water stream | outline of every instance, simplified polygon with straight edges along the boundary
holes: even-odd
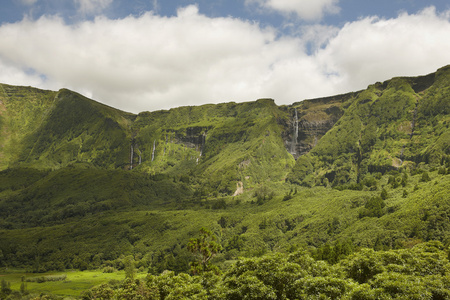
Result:
[[[134,169],[133,168],[133,158],[134,152],[133,145],[131,145],[131,149],[130,160],[130,170]]]
[[[152,152],[152,156],[151,161],[153,162],[154,161],[154,157],[156,146],[156,140],[154,140]]]
[[[292,155],[296,154],[296,148],[298,136],[298,113],[296,107],[295,109],[295,113],[293,125],[293,137],[291,143],[290,152]]]

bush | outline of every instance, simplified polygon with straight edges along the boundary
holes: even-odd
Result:
[[[381,197],[373,197],[366,202],[365,207],[360,210],[359,214],[359,218],[368,217],[381,217],[384,213],[384,211],[385,203]]]
[[[429,172],[423,172],[421,177],[420,182],[426,182],[431,181],[431,179],[428,173]]]
[[[112,273],[116,272],[116,269],[110,266],[106,266],[108,267],[104,267],[102,272],[105,273]]]
[[[28,278],[24,281],[29,282],[35,282],[40,283],[49,282],[60,281],[64,281],[67,279],[67,275],[63,274],[65,275],[52,275],[36,277]]]

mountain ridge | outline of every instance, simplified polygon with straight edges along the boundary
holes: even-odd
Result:
[[[254,174],[270,168],[259,148],[279,159],[269,165],[293,165],[297,159],[294,170],[288,174],[279,169],[274,173],[277,180],[288,177],[291,182],[310,186],[323,183],[324,177],[334,185],[361,180],[368,168],[374,171],[388,169],[387,163],[373,162],[393,157],[397,160],[390,165],[399,167],[418,159],[419,154],[412,153],[406,142],[402,141],[401,154],[388,152],[384,157],[374,157],[369,153],[377,139],[365,141],[356,137],[357,132],[352,132],[353,146],[347,144],[345,152],[360,152],[359,157],[345,158],[349,166],[314,175],[315,179],[307,179],[311,172],[310,163],[318,166],[332,161],[322,161],[317,156],[336,158],[329,151],[336,153],[337,149],[325,149],[326,141],[321,141],[322,137],[328,134],[327,139],[344,140],[351,137],[333,136],[343,123],[358,122],[341,132],[350,133],[357,126],[361,127],[360,135],[363,139],[371,133],[371,128],[380,130],[382,123],[375,120],[390,113],[382,122],[391,122],[395,119],[402,119],[401,129],[384,128],[393,134],[411,135],[411,144],[417,140],[419,124],[423,114],[432,114],[433,105],[422,105],[421,98],[426,102],[429,97],[426,91],[447,74],[450,67],[446,66],[431,74],[415,77],[398,77],[371,85],[365,90],[338,95],[301,101],[285,106],[277,106],[273,99],[260,99],[255,101],[239,103],[206,104],[199,106],[188,106],[136,114],[128,113],[103,104],[66,89],[55,92],[26,87],[15,87],[2,84],[3,96],[2,113],[10,116],[9,123],[1,129],[7,132],[9,127],[14,136],[3,135],[3,141],[0,153],[4,158],[1,169],[13,164],[26,165],[40,164],[44,167],[59,168],[78,161],[93,163],[101,167],[129,169],[137,168],[153,174],[171,172],[199,173],[204,172],[210,178],[211,168],[229,170],[243,165],[247,166],[259,165],[264,167],[254,172],[225,171],[221,176],[235,182],[225,187],[219,183],[223,178],[212,185],[231,194],[234,183],[249,177],[261,177]],[[233,146],[236,159],[232,164],[220,165],[220,159]],[[446,110],[449,104],[440,98],[435,101]],[[28,93],[32,94],[28,104],[19,103]],[[271,147],[265,147],[265,140],[270,140]],[[267,175],[255,182],[260,182],[269,179]],[[24,105],[20,113],[14,106]],[[265,125],[256,121],[267,120]],[[369,166],[360,166],[368,161]],[[308,170],[300,172],[296,171],[303,168]],[[349,173],[341,177],[340,172]],[[17,144],[23,148],[18,151]],[[399,114],[406,110],[408,114]]]
[[[224,248],[218,259],[224,265],[239,256],[260,256],[267,252],[288,252],[297,247],[315,249],[340,242],[379,249],[400,248],[419,241],[437,240],[450,245],[450,228],[448,224],[450,171],[450,65],[432,74],[416,77],[399,77],[373,84],[361,91],[278,106],[271,98],[248,102],[209,104],[134,114],[114,109],[66,89],[57,92],[1,84],[0,96],[0,266],[29,267],[35,271],[74,268],[92,268],[114,264],[120,266],[125,255],[133,255],[143,267],[161,272],[166,269],[186,271],[191,257],[186,248],[187,241],[202,227],[210,227]]]

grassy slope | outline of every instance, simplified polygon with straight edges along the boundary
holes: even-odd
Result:
[[[258,101],[238,104],[230,103],[215,105],[206,105],[198,107],[183,107],[166,111],[140,114],[135,122],[134,129],[136,133],[136,144],[143,157],[142,164],[137,166],[138,170],[153,173],[164,173],[172,175],[188,175],[200,178],[201,182],[213,191],[230,194],[235,190],[237,181],[242,181],[246,184],[252,185],[268,180],[280,180],[285,177],[294,161],[284,148],[281,136],[281,127],[277,124],[278,119],[288,117],[270,100],[258,100]],[[153,154],[153,144],[156,148]]]
[[[19,87],[2,84],[0,84],[0,170],[7,168],[10,163],[17,161],[20,153],[21,143],[24,137],[30,132],[41,125],[44,117],[50,110],[55,100],[56,92],[41,90],[29,87]]]
[[[61,167],[77,161],[89,162],[105,168],[125,168],[129,159],[130,135],[129,128],[134,116],[106,106],[68,90],[63,89],[58,92],[38,90],[34,88],[9,86],[2,84],[0,91],[0,112],[1,145],[0,152],[1,157],[0,170],[18,165],[41,169],[49,168],[53,169]]]
[[[78,161],[90,162],[104,168],[126,168],[129,159],[130,135],[129,128],[134,117],[132,114],[125,113],[95,102],[68,90],[60,90],[56,96],[54,106],[41,125],[24,138],[22,154],[19,160],[32,166],[56,168]]]
[[[168,253],[178,246],[184,249],[190,237],[194,236],[203,225],[213,230],[227,250],[222,255],[222,259],[230,259],[238,255],[252,256],[271,251],[285,251],[294,246],[319,246],[337,239],[353,239],[355,245],[382,248],[401,247],[411,239],[424,240],[437,239],[450,243],[450,231],[444,217],[450,206],[447,193],[450,186],[450,175],[441,175],[436,172],[430,173],[431,182],[420,182],[421,174],[409,177],[406,187],[393,188],[387,184],[388,176],[381,177],[378,191],[340,191],[324,187],[302,188],[288,201],[283,201],[283,197],[288,191],[286,185],[274,184],[268,186],[276,195],[270,200],[263,201],[261,205],[256,204],[256,199],[251,191],[239,196],[225,199],[226,205],[213,209],[218,200],[205,200],[201,202],[193,202],[188,199],[167,205],[143,206],[138,203],[125,208],[98,212],[89,212],[84,215],[69,214],[65,205],[61,210],[46,208],[62,219],[51,219],[37,228],[0,230],[0,238],[3,242],[1,248],[6,264],[18,265],[34,262],[38,255],[44,268],[79,267],[79,258],[92,266],[96,264],[95,256],[100,255],[102,261],[118,258],[122,254],[132,254],[137,257],[154,256],[159,252]],[[379,194],[382,186],[389,192],[383,216],[359,218],[359,214],[368,199]],[[403,190],[408,191],[408,196],[403,199]]]

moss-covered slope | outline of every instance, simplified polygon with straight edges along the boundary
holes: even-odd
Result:
[[[288,118],[287,114],[280,110],[271,99],[262,99],[257,101],[237,104],[229,103],[196,107],[183,107],[170,110],[139,114],[134,124],[134,130],[136,134],[134,141],[134,164],[138,170],[153,173],[166,173],[172,175],[183,176],[187,175],[206,180],[209,188],[220,193],[231,194],[236,188],[236,183],[240,181],[247,185],[270,180],[278,181],[283,179],[294,164],[294,160],[284,147],[281,133],[282,128],[278,123],[279,119]]]
[[[19,165],[32,167],[41,169],[46,168],[56,169],[77,161],[90,162],[98,166],[106,168],[124,168],[128,161],[130,135],[129,128],[134,117],[132,114],[126,113],[101,104],[68,90],[63,89],[58,92],[46,91],[32,88],[1,85],[3,93],[0,97],[2,109],[0,124],[2,132],[0,154],[3,158],[0,167],[2,169]]]

